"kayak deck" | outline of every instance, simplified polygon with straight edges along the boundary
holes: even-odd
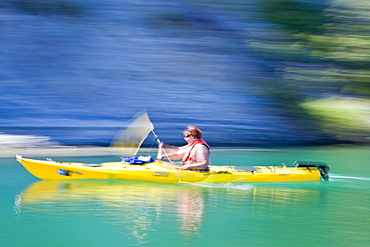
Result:
[[[109,162],[98,164],[92,164],[68,162],[61,162],[50,160],[39,160],[24,158],[18,155],[17,160],[32,174],[36,177],[45,180],[68,179],[99,179],[122,180],[151,182],[166,183],[179,183],[183,182],[190,183],[198,182],[219,183],[227,183],[232,182],[236,183],[269,182],[286,182],[309,181],[320,181],[322,176],[321,170],[315,166],[290,167],[282,166],[253,166],[245,168],[234,166],[210,166],[210,172],[198,172],[178,170],[169,163],[161,161],[156,161],[139,165],[122,162]]]

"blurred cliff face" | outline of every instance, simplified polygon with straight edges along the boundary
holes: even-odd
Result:
[[[197,1],[187,2],[175,1],[141,2],[124,1],[28,0],[7,0],[0,5],[3,18],[0,22],[1,65],[0,131],[5,133],[45,135],[63,143],[74,144],[108,144],[118,129],[139,110],[147,109],[159,135],[170,141],[179,142],[177,134],[188,124],[199,126],[210,143],[230,145],[249,145],[334,143],[338,141],[368,141],[368,111],[360,111],[359,117],[366,120],[362,125],[347,124],[345,128],[337,128],[341,122],[337,117],[338,112],[326,101],[319,101],[326,109],[324,114],[311,103],[324,98],[366,100],[370,94],[368,70],[367,1],[334,1],[324,4],[314,1],[275,0],[268,1],[220,2]],[[357,121],[357,116],[347,121]]]

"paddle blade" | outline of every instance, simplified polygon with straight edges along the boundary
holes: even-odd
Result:
[[[127,126],[118,132],[118,133],[111,143],[110,147],[114,148],[115,153],[122,156],[132,156],[136,155],[141,146],[143,142],[151,131],[155,129],[146,111],[142,111],[134,116],[129,122]]]

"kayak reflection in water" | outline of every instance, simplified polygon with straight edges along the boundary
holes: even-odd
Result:
[[[164,158],[178,160],[182,160],[181,164],[177,168],[177,169],[194,171],[199,172],[209,172],[210,154],[210,147],[202,138],[202,132],[197,127],[193,126],[187,126],[187,129],[183,133],[185,141],[189,144],[179,147],[166,144],[162,142],[159,144],[158,149],[157,159],[161,160]]]

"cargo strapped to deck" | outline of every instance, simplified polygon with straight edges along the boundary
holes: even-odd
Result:
[[[132,165],[142,165],[147,163],[151,163],[155,161],[150,155],[148,156],[138,156],[140,157],[134,156],[125,156],[121,157],[122,161],[126,163],[128,163]]]

